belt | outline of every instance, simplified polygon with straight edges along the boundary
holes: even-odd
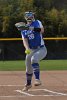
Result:
[[[44,45],[40,45],[42,46],[33,47],[30,49],[38,49],[44,47]]]

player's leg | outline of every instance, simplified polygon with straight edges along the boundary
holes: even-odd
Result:
[[[32,66],[34,71],[35,79],[39,81],[40,79],[40,75],[39,62],[41,60],[46,56],[47,52],[46,47],[42,47],[44,48],[41,48],[37,50],[36,50],[31,59]],[[36,83],[36,85],[37,85],[37,84]]]
[[[32,79],[33,71],[31,64],[31,55],[26,55],[25,66],[26,64],[26,84],[23,90],[23,91],[27,91],[30,87],[31,89],[31,83]]]
[[[27,84],[30,85],[31,83],[33,72],[33,70],[31,64],[31,55],[29,54],[30,55],[26,55],[25,66],[26,64],[26,72]]]

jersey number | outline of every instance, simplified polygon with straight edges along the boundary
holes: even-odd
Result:
[[[29,36],[28,34],[29,40],[34,39],[34,34],[30,34]]]

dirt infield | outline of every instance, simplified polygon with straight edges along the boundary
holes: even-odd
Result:
[[[32,100],[30,99],[35,100],[33,99],[38,100],[36,99],[41,100],[67,100],[67,71],[42,71],[41,73],[41,77],[42,85],[38,87],[35,87],[34,84],[34,77],[32,82],[32,84],[33,82],[32,87],[28,92],[23,92],[22,90],[25,83],[25,72],[21,71],[0,71],[0,100]]]

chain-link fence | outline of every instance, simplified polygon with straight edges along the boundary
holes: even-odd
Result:
[[[25,52],[24,54],[25,49],[23,45],[23,44],[22,40],[17,41],[19,40],[13,40],[7,41],[9,40],[5,41],[1,40],[3,41],[0,41],[0,60],[21,60],[25,59]],[[47,46],[47,51],[48,51],[47,55],[45,59],[67,59],[67,40],[66,39],[64,40],[60,39],[62,40],[57,39],[59,40],[54,39],[56,40],[52,39],[54,40],[50,39],[51,40],[47,39],[45,41],[46,48]]]

